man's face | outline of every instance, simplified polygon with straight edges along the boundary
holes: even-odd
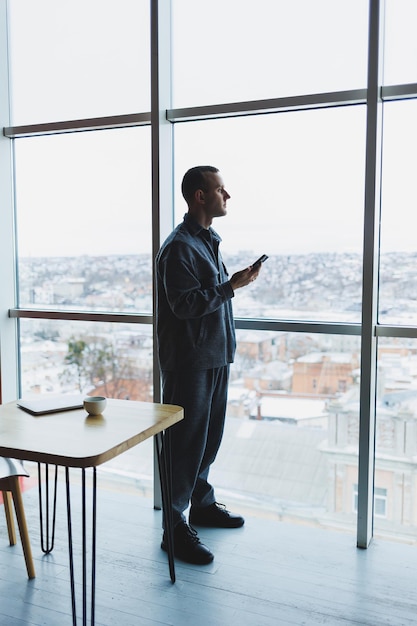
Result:
[[[210,219],[226,215],[227,211],[226,207],[226,203],[230,196],[226,190],[225,191],[223,180],[219,173],[206,172],[205,176],[206,182],[206,191],[204,193],[204,208],[206,216]]]

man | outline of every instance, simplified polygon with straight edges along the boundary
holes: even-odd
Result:
[[[173,489],[174,551],[176,557],[188,562],[198,564],[208,564],[215,558],[208,548],[200,542],[194,526],[237,528],[244,524],[243,518],[230,512],[216,502],[213,488],[208,481],[209,469],[215,458],[222,439],[226,409],[229,367],[234,358],[236,343],[231,301],[236,290],[246,286],[258,277],[260,265],[246,268],[229,278],[219,251],[220,236],[210,227],[214,218],[226,215],[226,202],[230,198],[217,168],[210,166],[196,166],[185,173],[182,183],[182,193],[188,206],[188,213],[163,244],[157,256],[157,334],[164,403],[180,405],[184,408],[184,420],[171,427]],[[186,521],[184,514],[190,503],[189,526]],[[161,546],[166,551],[166,539],[164,534]]]

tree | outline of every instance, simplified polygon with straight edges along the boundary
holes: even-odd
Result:
[[[88,379],[88,368],[86,365],[86,351],[88,348],[87,343],[82,339],[76,340],[73,336],[68,343],[68,351],[65,357],[65,362],[68,366],[60,377],[67,382],[71,382],[75,379],[80,393],[82,393]]]
[[[98,386],[111,389],[112,393],[107,395],[118,397],[118,385],[124,385],[126,380],[137,378],[137,373],[129,358],[120,357],[111,341],[102,337],[91,337],[79,339],[72,337],[68,342],[68,350],[65,360],[66,366],[60,378],[71,384],[75,384],[81,393]]]

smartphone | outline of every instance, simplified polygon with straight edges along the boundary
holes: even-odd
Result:
[[[252,264],[252,268],[253,268],[263,263],[268,259],[268,255],[264,254],[256,260],[255,263]]]

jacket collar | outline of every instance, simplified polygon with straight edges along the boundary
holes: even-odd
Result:
[[[201,235],[205,236],[204,233],[210,232],[214,238],[221,242],[222,240],[216,231],[210,226],[208,230],[202,227],[190,214],[186,213],[184,216],[184,222],[187,228],[191,234],[197,236],[201,236]]]

